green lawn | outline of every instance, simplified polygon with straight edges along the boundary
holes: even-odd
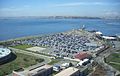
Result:
[[[120,65],[119,64],[107,63],[110,65],[120,71]]]
[[[115,62],[120,63],[120,53],[114,53],[110,55],[106,58],[107,60],[107,62]]]
[[[120,53],[114,53],[110,55],[106,58],[106,62],[113,67],[120,71]]]
[[[10,74],[12,71],[22,67],[25,68],[30,67],[28,66],[34,65],[38,63],[45,61],[44,60],[39,58],[28,55],[19,53],[15,53],[17,57],[16,59],[8,63],[4,64],[0,66],[0,76],[3,76],[7,74]]]
[[[28,48],[32,47],[32,45],[28,45],[24,44],[25,45],[17,45],[12,47],[18,49],[26,50],[26,48]]]

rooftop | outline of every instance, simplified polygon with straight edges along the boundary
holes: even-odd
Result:
[[[109,40],[115,39],[117,38],[110,36],[102,36],[102,38],[107,39],[111,39]]]
[[[43,65],[36,67],[29,70],[24,70],[16,71],[16,70],[13,72],[21,76],[28,75],[29,74],[30,75],[34,75],[38,73],[38,72],[42,72],[52,67],[51,65]]]
[[[56,76],[69,76],[73,74],[78,71],[79,71],[79,69],[72,67],[70,67],[66,69],[55,75]]]
[[[101,35],[102,35],[102,32],[98,31],[94,33]]]
[[[0,58],[1,58],[10,54],[11,52],[9,49],[5,48],[0,48]]]
[[[29,74],[33,74],[33,75],[38,73],[39,72],[45,71],[47,69],[51,68],[53,66],[49,65],[43,65],[45,66],[38,67],[33,69],[29,71]]]
[[[77,54],[76,53],[75,58],[76,58],[81,60],[86,58],[90,56],[87,52],[81,52]]]

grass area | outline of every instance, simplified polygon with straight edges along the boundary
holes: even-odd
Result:
[[[120,71],[120,64],[108,63],[110,65]]]
[[[19,49],[26,50],[26,48],[28,48],[32,47],[32,45],[28,45],[24,44],[25,45],[21,45],[11,46],[14,48]]]
[[[104,60],[106,60],[106,64],[107,63],[113,67],[120,71],[120,53],[114,53],[110,55]]]
[[[59,59],[52,59],[50,63],[47,64],[52,65],[59,62],[61,60]]]
[[[115,62],[120,63],[120,53],[114,53],[112,54],[107,57],[107,61],[110,62]]]
[[[5,76],[3,75],[9,74],[14,70],[18,69],[22,67],[23,68],[27,68],[28,67],[36,64],[44,61],[44,59],[42,59],[28,55],[19,53],[16,53],[14,54],[18,57],[16,59],[8,63],[1,65],[0,66],[0,76]]]
[[[51,56],[53,55],[43,53],[37,52],[39,51],[33,52],[35,51],[26,50],[28,51],[39,54],[47,56]]]
[[[32,45],[28,45],[24,44],[25,45],[21,45],[11,46],[14,48],[24,50],[35,53],[42,54],[40,55],[52,56],[52,55],[42,53],[38,52],[30,51],[31,50],[26,50],[27,48],[34,47]],[[37,46],[40,47],[45,48],[47,47],[41,46]]]
[[[83,71],[83,75],[86,76],[94,70],[92,69],[87,68]]]
[[[97,66],[94,71],[90,76],[105,76],[106,75],[106,71],[105,70],[101,65],[97,65]]]

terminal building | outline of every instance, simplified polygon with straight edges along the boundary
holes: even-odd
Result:
[[[6,62],[11,56],[12,53],[10,49],[6,48],[0,47],[0,63]]]
[[[58,73],[54,76],[80,76],[80,72],[79,69],[72,67],[70,67],[64,70],[59,73]]]
[[[41,65],[43,66],[36,67],[29,70],[17,70],[13,71],[13,76],[50,76],[53,72],[53,67],[50,65]]]

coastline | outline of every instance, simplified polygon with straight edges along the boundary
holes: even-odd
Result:
[[[30,36],[26,36],[22,37],[14,38],[6,40],[4,40],[0,41],[0,43],[9,42],[10,41],[19,40],[26,39],[39,37],[43,36],[56,34],[60,33],[64,33],[72,31],[73,30],[67,30],[69,31],[60,32],[47,34],[43,34]]]
[[[36,19],[32,18],[30,19],[26,18],[24,19],[16,19],[0,20],[1,30],[0,28],[1,32],[0,37],[0,42],[2,41],[6,41],[6,40],[8,41],[13,39],[20,38],[35,36],[47,34],[54,33],[58,33],[63,31],[63,32],[71,30],[74,28],[79,28],[83,26],[81,25],[85,25],[85,28],[88,30],[98,30],[104,33],[104,35],[114,36],[116,34],[120,32],[118,28],[119,28],[119,24],[120,24],[118,20],[103,20],[93,19],[95,20],[91,19],[46,19],[48,20],[44,19]],[[104,28],[108,28],[109,29],[104,29]],[[10,30],[13,29],[15,30]]]

